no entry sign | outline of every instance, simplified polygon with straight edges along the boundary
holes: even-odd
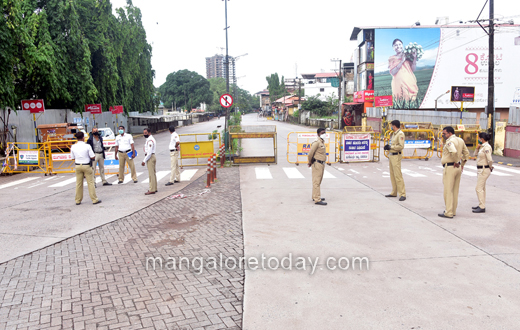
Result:
[[[34,100],[23,100],[21,101],[23,110],[30,110],[30,113],[37,113],[44,112],[44,100],[42,99],[38,99]]]
[[[223,107],[228,108],[232,106],[233,102],[233,98],[231,95],[227,94],[223,94],[220,98],[220,103]]]

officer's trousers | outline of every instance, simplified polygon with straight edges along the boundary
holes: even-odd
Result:
[[[94,179],[92,167],[88,165],[75,165],[76,181],[76,192],[75,199],[76,203],[81,203],[83,196],[83,179],[86,178],[90,197],[93,203],[97,203],[98,199],[96,195],[94,184]]]
[[[103,154],[101,153],[97,153],[95,154],[95,158],[92,162],[93,174],[95,180],[96,168],[97,164],[99,167],[100,176],[102,181],[102,183],[107,183],[105,176],[104,169],[104,161]]]
[[[406,197],[405,186],[404,181],[401,170],[401,166],[402,154],[394,155],[389,154],[389,167],[390,175],[392,186],[392,191],[391,195],[401,197]]]
[[[476,191],[479,202],[479,206],[481,209],[485,209],[486,187],[486,182],[492,171],[488,168],[478,169],[478,176],[477,180]]]
[[[325,168],[325,164],[317,163],[319,162],[315,161],[312,166],[312,182],[313,186],[312,191],[312,199],[316,202],[320,202],[321,200],[321,194],[320,187],[323,177],[324,170]]]
[[[152,154],[150,158],[147,162],[147,167],[149,175],[149,192],[156,192],[157,190],[156,166],[156,158],[155,154]]]
[[[125,161],[126,163],[127,161],[131,171],[131,176],[133,181],[137,181],[137,176],[135,167],[134,162],[134,160],[129,158],[127,153],[119,152],[118,151],[119,167],[119,171],[118,180],[121,182],[125,181],[124,180]]]
[[[180,151],[176,150],[178,151],[170,151],[171,165],[171,170],[170,181],[168,182],[174,183],[174,181],[180,181],[180,173],[178,161]]]
[[[461,174],[461,167],[456,168],[453,166],[445,166],[443,172],[444,197],[445,203],[445,216],[452,217],[456,215],[456,211],[458,203],[458,198],[460,182]]]

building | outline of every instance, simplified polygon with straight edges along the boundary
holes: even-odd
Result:
[[[225,71],[225,55],[219,54],[221,55],[217,54],[211,57],[206,57],[206,79],[215,78],[226,78]],[[229,60],[229,69],[230,83],[236,83],[235,60],[232,56],[228,56]]]
[[[259,97],[260,104],[259,105],[262,110],[267,111],[270,109],[270,103],[269,92],[268,90],[265,90],[255,93],[256,94],[254,95]]]
[[[317,96],[319,93],[319,98],[324,101],[329,96],[338,98],[339,79],[337,73],[331,72],[333,73],[322,73],[302,74],[302,81],[305,92],[305,97]]]

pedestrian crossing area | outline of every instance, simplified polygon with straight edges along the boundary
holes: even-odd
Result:
[[[65,175],[57,175],[49,177],[36,176],[24,178],[0,185],[0,193],[3,190],[7,191],[10,189],[30,189],[38,187],[59,188],[63,188],[74,187],[76,183],[76,179],[75,174],[69,174]],[[185,182],[191,181],[194,176],[199,170],[197,169],[187,169],[182,171],[180,181]],[[169,181],[171,171],[158,171],[156,174],[158,184],[161,183],[165,183]],[[140,171],[136,172],[138,179],[138,183],[143,184],[149,184],[149,179],[147,176],[148,172]],[[117,184],[118,179],[117,175],[105,175],[105,179],[110,183]],[[131,173],[125,175],[123,185],[132,182]],[[95,181],[98,186],[101,182],[101,178],[98,174]]]
[[[255,167],[255,173],[256,179],[261,180],[279,179],[283,178],[294,179],[299,179],[312,178],[312,169],[308,167],[297,168],[295,167],[282,167],[282,171],[280,171],[278,166],[272,166],[268,167],[267,166],[263,167]],[[333,179],[337,178],[337,173],[336,175],[332,174],[328,169],[324,171],[323,179]]]
[[[420,178],[424,178],[438,176],[443,176],[443,167],[440,165],[437,166],[427,167],[423,166],[419,166],[412,169],[404,168],[401,170],[404,177]],[[520,177],[520,168],[513,168],[502,166],[494,166],[494,170],[491,174],[492,177]],[[471,177],[477,177],[478,170],[475,164],[470,165],[466,165],[462,173],[462,176]],[[390,175],[387,169],[376,168],[381,172],[382,177],[386,178]],[[350,175],[355,174],[359,174],[359,172],[355,170],[348,170],[351,174],[347,174]]]

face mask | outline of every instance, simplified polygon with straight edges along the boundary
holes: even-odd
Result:
[[[145,135],[142,135],[146,138],[148,138],[150,135],[143,134]]]
[[[482,141],[480,140],[478,140],[478,144],[481,145],[482,143]]]
[[[122,134],[124,133],[124,130],[119,130],[119,133]]]
[[[92,134],[98,136],[100,134],[97,132],[95,132]]]

